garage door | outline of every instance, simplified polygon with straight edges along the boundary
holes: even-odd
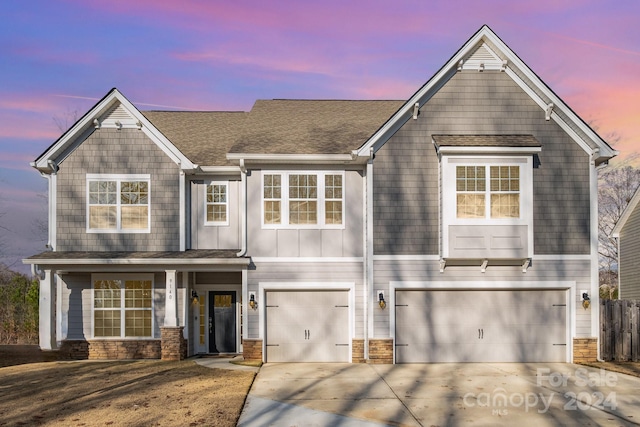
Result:
[[[396,292],[396,363],[444,362],[566,362],[566,290],[518,290],[470,291],[466,290],[448,291],[400,290]]]
[[[349,362],[350,358],[348,291],[267,291],[266,296],[266,362]]]

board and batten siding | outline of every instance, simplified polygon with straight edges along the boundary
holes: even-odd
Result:
[[[361,171],[348,170],[344,172],[345,176],[343,189],[345,206],[344,227],[339,229],[319,228],[297,228],[293,227],[273,229],[263,228],[262,223],[262,175],[270,172],[267,170],[253,170],[247,178],[247,198],[248,253],[255,257],[363,257],[363,180]],[[309,170],[314,171],[328,171],[318,167]]]
[[[237,178],[223,177],[215,177],[215,178],[200,180],[191,182],[191,249],[237,249],[241,248],[239,195],[240,183]],[[228,207],[228,225],[205,225],[206,215],[205,211],[206,185],[211,181],[228,183],[228,189],[227,199]]]
[[[590,217],[589,158],[583,149],[575,142],[552,120],[546,121],[544,111],[518,86],[503,72],[458,72],[422,107],[417,120],[410,119],[376,154],[374,165],[374,253],[378,255],[411,254],[439,255],[439,214],[438,159],[432,141],[433,134],[489,134],[531,134],[542,144],[542,150],[534,159],[533,183],[534,253],[548,255],[569,254],[582,255],[590,253]],[[454,213],[442,212],[447,216]]]
[[[620,262],[619,269],[619,299],[640,299],[640,209],[637,205],[620,231],[619,242],[619,258]]]
[[[364,338],[363,305],[363,264],[359,262],[292,262],[264,263],[257,261],[254,268],[248,271],[248,292],[255,292],[258,298],[262,298],[259,294],[259,283],[265,283],[282,285],[278,290],[301,290],[298,286],[302,284],[320,284],[318,289],[323,290],[322,284],[343,283],[353,283],[355,306],[353,310],[354,314],[355,338]],[[259,329],[260,311],[264,309],[262,302],[258,301],[258,310],[248,310],[246,316],[248,338],[253,339],[258,338],[260,333]]]
[[[57,285],[62,286],[62,320],[67,319],[67,335],[64,339],[91,339],[92,335],[92,286],[90,273],[71,273],[60,276]],[[166,285],[164,273],[153,273],[153,286],[154,338],[160,338],[160,328],[164,322]],[[185,301],[185,287],[178,287],[178,317],[179,325],[185,326],[184,314],[182,308]]]
[[[484,282],[485,287],[477,289],[491,289],[486,286],[487,282],[512,282],[514,290],[528,282],[544,282],[549,283],[565,281],[575,281],[575,299],[573,303],[576,307],[576,337],[591,337],[591,309],[582,309],[580,289],[590,289],[590,264],[589,260],[581,261],[534,261],[525,274],[519,266],[488,266],[485,273],[480,273],[480,266],[475,267],[465,266],[447,266],[444,273],[440,273],[438,261],[390,261],[374,260],[374,281],[373,290],[383,290],[387,296],[390,291],[390,282],[424,282],[427,290],[430,282],[462,282],[469,283],[470,288],[475,288],[477,282]],[[375,307],[373,311],[374,329],[373,334],[374,338],[388,338],[390,334],[389,310],[380,310]]]
[[[57,251],[179,251],[179,168],[165,153],[140,130],[132,129],[96,129],[63,161],[59,165],[57,176]],[[87,233],[87,209],[86,182],[87,174],[150,174],[150,233]]]

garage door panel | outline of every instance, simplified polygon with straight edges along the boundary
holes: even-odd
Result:
[[[428,291],[424,290],[397,290],[396,295],[396,361],[400,363],[417,362],[469,362],[566,361],[566,290],[495,290],[491,291],[455,290]]]
[[[350,345],[348,291],[269,291],[266,295],[266,360],[270,362],[348,362],[350,358]]]

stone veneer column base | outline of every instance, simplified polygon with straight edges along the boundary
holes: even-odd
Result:
[[[393,364],[393,339],[369,339],[369,358],[368,363],[379,364]]]
[[[597,347],[598,343],[597,338],[573,338],[573,363],[584,363],[597,362],[597,357],[598,349]]]
[[[263,360],[262,347],[263,341],[259,339],[243,339],[243,358],[246,360],[261,361]]]
[[[187,345],[186,341],[183,336],[183,331],[184,327],[181,326],[177,327],[161,327],[161,360],[172,361],[182,360],[186,357]]]
[[[364,339],[352,339],[352,363],[365,363],[364,354]]]

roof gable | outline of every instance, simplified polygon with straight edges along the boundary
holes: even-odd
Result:
[[[620,233],[629,219],[640,202],[640,186],[636,191],[624,210],[619,220],[613,229],[611,235],[616,238],[620,237]]]
[[[104,128],[137,128],[146,134],[167,156],[184,170],[191,170],[198,168],[174,145],[125,97],[117,89],[113,88],[93,107],[31,164],[35,168],[44,173],[51,173],[56,171],[58,165],[71,153],[92,133],[97,129]]]
[[[382,147],[396,131],[400,129],[409,119],[417,117],[420,108],[458,71],[474,70],[480,72],[488,70],[498,70],[507,74],[541,109],[547,120],[553,120],[586,152],[592,157],[596,164],[603,162],[619,154],[611,147],[579,117],[489,28],[486,24],[468,40],[431,79],[418,90],[357,152],[358,156],[368,157],[371,151],[376,151]]]

